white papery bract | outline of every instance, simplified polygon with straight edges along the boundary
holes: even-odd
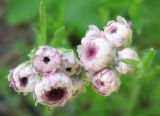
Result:
[[[117,91],[119,89],[121,81],[120,83],[120,80],[115,73],[115,72],[109,69],[105,69],[99,72],[97,72],[97,75],[96,73],[92,79],[92,82],[94,90],[99,94],[103,96],[107,96],[111,94],[113,92]]]
[[[78,52],[80,60],[81,65],[87,70],[96,71],[98,71],[106,67],[112,60],[113,49],[112,46],[107,40],[99,38],[97,38],[95,39],[90,41],[86,43],[79,46],[78,48]]]
[[[105,35],[104,37],[104,32],[99,30],[99,28],[94,25],[89,25],[89,29],[87,31],[85,35],[86,36],[82,38],[81,43],[82,45],[91,41],[97,38],[99,38],[104,39]]]
[[[45,73],[55,72],[58,67],[59,69],[61,62],[61,57],[58,51],[54,48],[47,46],[41,46],[35,51],[34,55],[32,63],[33,61],[33,65],[38,72]]]
[[[38,83],[35,87],[34,94],[33,94],[36,101],[38,103],[46,105],[50,107],[53,107],[64,106],[72,95],[72,82],[70,78],[66,75],[65,74],[60,72],[60,73],[49,74],[44,77],[43,78],[40,83]]]
[[[104,27],[104,34],[108,41],[114,45],[114,46],[118,48],[120,47],[124,47],[130,44],[132,40],[132,32],[129,25],[126,20],[122,17],[121,16],[117,16],[117,21],[110,21],[106,24],[108,25]]]
[[[61,68],[64,73],[70,76],[74,75],[77,71],[78,72],[79,65],[78,60],[75,55],[73,50],[68,52],[63,52],[62,55],[62,63]]]
[[[101,36],[101,32],[98,27],[97,27],[94,25],[89,25],[89,29],[87,31],[85,35],[87,37],[91,37],[96,38]]]
[[[139,58],[136,51],[130,48],[124,48],[126,49],[122,49],[122,50],[118,52],[118,56],[121,60],[126,59],[135,60],[139,60]]]
[[[10,73],[8,77],[8,79],[10,82],[10,86],[14,88],[14,90],[18,92],[22,92],[24,95],[28,94],[28,93],[33,91],[36,84],[39,80],[39,78],[35,71],[33,67],[30,63],[31,62],[26,62],[24,63],[23,63],[18,66],[14,69],[10,71]]]

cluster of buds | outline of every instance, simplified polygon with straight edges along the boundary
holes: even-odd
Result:
[[[80,63],[82,67],[86,70],[87,75],[91,81],[93,86],[93,88],[96,92],[97,93],[103,96],[107,96],[114,92],[118,90],[120,86],[120,80],[119,75],[122,74],[126,74],[132,72],[134,69],[134,67],[126,63],[125,60],[130,60],[130,61],[134,60],[138,61],[139,59],[137,54],[133,49],[129,48],[126,47],[131,44],[132,38],[132,32],[130,26],[124,18],[120,16],[117,16],[117,20],[115,21],[109,21],[103,30],[98,29],[95,25],[91,25],[90,24],[89,29],[86,33],[84,38],[82,38],[81,45],[78,46],[78,54],[80,59]]]
[[[41,46],[38,48],[32,50],[29,56],[30,60],[26,62],[21,64],[15,68],[11,70],[8,76],[8,80],[10,81],[10,86],[16,91],[25,95],[32,92],[34,100],[38,103],[52,107],[64,106],[67,102],[71,100],[85,89],[86,82],[92,82],[93,88],[98,95],[107,96],[116,91],[120,88],[121,82],[119,76],[121,74],[126,74],[132,72],[134,69],[134,67],[126,62],[124,61],[138,61],[139,59],[137,53],[132,49],[126,47],[131,44],[132,38],[132,32],[130,26],[127,22],[123,17],[118,16],[116,21],[109,21],[102,31],[95,26],[94,25],[90,25],[88,30],[83,38],[82,37],[81,45],[79,45],[77,50],[79,59],[75,55],[73,50],[59,49],[54,48],[50,46]]]
[[[16,91],[19,93],[23,93],[25,95],[29,94],[27,93],[32,93],[34,99],[36,103],[38,103],[46,105],[50,107],[54,107],[63,106],[70,100],[76,96],[81,92],[84,90],[84,81],[79,78],[77,73],[80,68],[77,57],[76,56],[72,50],[58,49],[48,46],[41,46],[37,49],[33,49],[31,52],[30,56],[30,60],[21,64],[14,69],[11,70],[8,79],[10,82],[10,86]]]

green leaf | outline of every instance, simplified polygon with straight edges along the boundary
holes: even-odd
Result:
[[[27,56],[30,58],[28,59],[32,59],[35,55],[36,48],[33,48]]]
[[[11,0],[9,8],[7,14],[6,13],[6,18],[7,22],[8,22],[13,25],[17,25],[22,23],[30,21],[32,19],[37,15],[39,3],[39,0]]]
[[[122,61],[127,64],[133,67],[138,67],[136,66],[140,64],[140,61],[139,60],[127,59],[123,59]]]
[[[73,49],[68,49],[62,48],[58,48],[59,53],[63,54],[74,53]]]
[[[155,55],[156,55],[156,52],[152,47],[145,55],[142,59],[143,67],[146,68],[150,67],[150,66]]]
[[[54,37],[49,44],[54,47],[59,48],[70,48],[70,44],[67,38],[66,31],[65,32],[65,27],[64,26],[62,27],[57,30],[56,31]]]

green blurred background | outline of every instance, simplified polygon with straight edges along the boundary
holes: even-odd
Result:
[[[28,59],[27,55],[32,48],[36,46],[36,40],[37,36],[35,33],[35,29],[40,29],[39,12],[39,8],[40,0],[0,0],[0,79],[0,116],[76,116],[160,116],[160,56],[159,52],[160,40],[159,36],[160,32],[160,0],[46,0],[47,10],[47,31],[48,39],[51,40],[55,37],[57,30],[65,26],[65,35],[62,37],[60,32],[58,37],[60,41],[55,43],[58,47],[63,42],[63,47],[68,47],[76,48],[88,27],[89,24],[96,24],[101,30],[108,20],[115,19],[117,15],[123,16],[128,20],[132,21],[133,37],[133,45],[137,50],[140,56],[141,57],[146,51],[148,49],[152,47],[156,49],[157,54],[153,61],[152,65],[145,73],[142,77],[138,79],[135,74],[131,74],[126,77],[121,76],[122,84],[119,91],[107,97],[98,96],[88,85],[87,90],[78,97],[64,107],[51,110],[41,105],[35,107],[32,95],[24,96],[15,92],[8,86],[7,75],[10,69]]]

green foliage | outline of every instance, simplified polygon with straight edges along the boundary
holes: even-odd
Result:
[[[8,10],[6,17],[7,21],[12,24],[18,24],[26,22],[32,19],[33,19],[34,16],[37,15],[38,10],[39,6],[39,0],[11,0],[9,9]]]
[[[143,58],[142,63],[143,63],[143,67],[147,68],[150,67],[151,64],[155,55],[156,55],[156,52],[152,47],[146,54]]]

